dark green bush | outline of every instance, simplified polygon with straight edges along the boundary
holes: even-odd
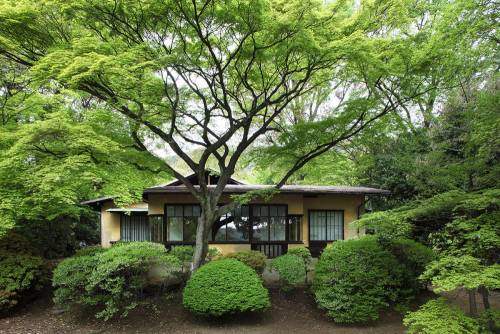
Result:
[[[40,255],[36,248],[32,246],[30,242],[24,237],[16,233],[10,231],[0,239],[0,252],[13,253],[17,254],[26,255],[36,256],[40,257]]]
[[[36,290],[40,290],[49,279],[49,272],[46,261],[39,257],[22,254],[6,253],[2,252],[0,255],[0,290],[5,290],[19,293],[23,291],[32,289]]]
[[[139,305],[148,305],[142,300],[144,289],[147,285],[147,276],[150,266],[159,266],[165,270],[165,275],[177,269],[177,259],[170,255],[162,244],[147,242],[130,242],[114,246],[87,256],[80,256],[69,258],[61,262],[54,271],[53,286],[57,288],[54,300],[59,307],[69,308],[69,300],[80,304],[97,305],[105,305],[105,309],[95,315],[98,317],[103,317],[107,320],[118,312],[121,307],[124,311],[122,316],[126,316],[130,310]]]
[[[6,311],[11,308],[17,304],[16,295],[18,295],[14,292],[12,292],[5,290],[0,290],[0,311]]]
[[[224,256],[224,259],[230,259],[238,261],[243,263],[249,267],[255,270],[256,273],[260,275],[262,274],[266,267],[266,262],[267,258],[264,253],[257,251],[251,250],[249,251],[243,251],[233,252],[228,254]]]
[[[378,318],[378,311],[383,307],[388,305],[388,301],[397,299],[401,272],[396,257],[379,245],[373,235],[362,238],[336,242],[330,247],[324,250],[315,267],[315,278],[313,284],[313,288],[319,308],[327,310],[326,316],[331,317],[338,322],[344,321],[348,322],[361,321]]]
[[[396,257],[402,271],[400,294],[402,296],[412,296],[418,294],[422,288],[426,287],[428,282],[419,279],[419,276],[424,273],[426,266],[436,258],[435,254],[432,249],[412,240],[381,235],[377,236],[377,242],[382,245],[382,247],[390,252]]]
[[[19,298],[23,298],[33,294],[36,290],[40,290],[48,282],[50,275],[50,270],[48,262],[40,256],[34,247],[23,237],[10,231],[0,241],[0,309],[6,310],[16,304]]]
[[[264,311],[271,306],[268,295],[268,291],[262,286],[262,282],[258,275],[249,267],[240,262],[232,260],[226,260],[224,261],[212,261],[199,268],[187,283],[183,295],[183,302],[184,306],[194,313],[203,315],[216,316],[241,312],[249,310],[254,311]]]
[[[284,291],[290,291],[300,283],[304,281],[307,273],[304,267],[304,262],[303,258],[293,255],[289,254],[285,254],[274,259],[270,263],[270,272],[275,272],[279,274],[280,278],[280,282]]]
[[[20,219],[16,221],[16,232],[27,238],[43,257],[49,259],[56,259],[65,258],[71,256],[82,246],[88,246],[98,244],[100,239],[100,220],[99,215],[95,212],[84,210],[79,217],[71,217],[64,215],[58,216],[52,219]]]

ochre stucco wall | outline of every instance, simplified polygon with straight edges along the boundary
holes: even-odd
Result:
[[[223,255],[227,255],[228,253],[240,251],[246,251],[251,250],[251,245],[249,244],[209,244],[209,248],[217,248]]]
[[[363,195],[326,194],[328,195],[320,195],[316,198],[304,198],[304,202],[303,207],[304,207],[303,226],[303,239],[305,248],[309,246],[309,230],[308,226],[309,222],[309,210],[344,210],[344,239],[348,239],[357,236],[357,229],[350,229],[350,223],[358,218],[358,214],[357,210],[360,205],[366,201]],[[329,247],[332,243],[328,243]],[[361,213],[362,208],[360,208]]]
[[[251,202],[253,204],[288,204],[288,214],[292,214],[303,215],[303,246],[309,246],[309,210],[344,210],[344,239],[348,239],[358,235],[357,229],[349,227],[351,223],[358,218],[358,207],[366,201],[364,195],[354,195],[334,194],[320,195],[316,198],[305,198],[301,195],[291,195],[279,194],[266,202],[262,199],[257,199]],[[101,223],[101,244],[105,247],[110,247],[110,241],[117,241],[120,237],[120,218],[119,214],[106,212],[106,210],[117,207],[111,202],[107,202],[102,206]],[[198,203],[192,195],[184,194],[170,194],[166,195],[149,195],[149,203],[135,203],[129,207],[148,207],[148,214],[164,214],[164,209],[165,203],[181,204]],[[250,244],[214,244],[210,247],[216,247],[224,254],[235,251],[242,250],[250,250]],[[221,195],[220,203],[229,203],[233,201],[227,194]],[[290,244],[289,248],[300,246],[302,244]],[[364,205],[360,209],[360,214],[364,214]],[[360,235],[364,235],[364,231],[360,230]],[[332,244],[328,242],[328,247]]]
[[[111,247],[110,241],[118,241],[120,238],[120,214],[116,213],[108,212],[106,210],[117,207],[113,202],[109,201],[104,203],[101,207],[101,245],[104,247]],[[148,204],[141,202],[139,203],[134,203],[128,206],[132,208],[136,207],[147,208]]]

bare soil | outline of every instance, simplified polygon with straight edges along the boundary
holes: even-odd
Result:
[[[251,312],[214,319],[192,314],[182,306],[182,296],[180,292],[174,292],[168,298],[164,298],[158,305],[159,315],[153,309],[141,308],[133,311],[125,318],[115,317],[107,321],[93,317],[95,309],[88,307],[75,307],[68,313],[56,316],[49,313],[53,308],[52,291],[47,291],[30,304],[0,315],[0,334],[15,333],[89,333],[93,334],[132,333],[279,333],[343,333],[347,334],[362,333],[404,333],[405,327],[402,323],[403,317],[390,306],[380,312],[380,318],[374,321],[350,324],[334,322],[324,316],[324,311],[318,309],[313,295],[305,288],[286,293],[279,298],[279,290],[275,287],[269,287],[269,293],[272,306],[265,312]],[[468,293],[456,290],[442,295],[449,299],[450,305],[459,306],[468,311]],[[427,290],[421,295],[419,300],[412,303],[410,308],[415,311],[422,304],[439,295]],[[491,308],[500,308],[500,293],[496,292],[490,297]],[[482,299],[478,296],[478,311],[482,310]]]

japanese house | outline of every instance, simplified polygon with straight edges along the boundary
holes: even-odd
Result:
[[[269,200],[257,199],[220,218],[212,227],[209,237],[210,247],[216,247],[223,253],[250,249],[262,251],[271,259],[285,253],[289,247],[307,246],[316,257],[321,250],[335,241],[351,238],[365,233],[356,229],[350,228],[349,224],[365,213],[366,198],[375,195],[387,195],[391,192],[387,190],[359,187],[286,185],[280,189],[280,193]],[[90,205],[101,213],[101,246],[108,247],[117,240],[136,241],[151,241],[164,243],[168,248],[177,245],[194,245],[197,219],[200,214],[200,207],[187,188],[178,179],[162,185],[143,189],[143,202],[133,204],[126,208],[120,208],[115,205],[112,197],[101,198],[81,203]],[[221,204],[232,202],[230,195],[261,189],[269,186],[251,185],[232,178],[226,186],[220,200]],[[208,184],[216,184],[218,178],[207,171],[205,175]],[[192,173],[186,176],[194,185],[198,184],[196,176]]]

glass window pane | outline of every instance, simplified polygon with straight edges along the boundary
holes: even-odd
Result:
[[[175,215],[174,206],[167,206],[167,216],[172,217]]]
[[[325,221],[325,212],[323,211],[313,211],[311,212],[310,213],[310,240],[326,240],[325,227],[326,222]]]
[[[241,207],[237,207],[235,211],[235,216],[240,217],[241,217]]]
[[[193,216],[198,217],[200,216],[200,206],[194,206],[193,209]]]
[[[261,207],[259,206],[254,206],[253,209],[253,216],[255,217],[259,217],[261,214]]]
[[[261,218],[254,218],[253,227],[253,241],[268,241],[269,239],[268,232],[269,234],[268,223],[267,218],[263,217],[259,217]]]
[[[268,208],[269,210],[268,206],[262,206],[261,209],[261,216],[267,217],[268,215],[269,217],[269,212]]]
[[[227,238],[228,241],[249,241],[249,217],[233,217],[231,222],[228,223],[227,227],[228,231]]]
[[[289,224],[289,228],[288,226],[289,232],[289,241],[302,241],[302,217],[296,216],[293,216],[288,219]]]
[[[130,230],[129,241],[149,241],[149,224],[147,215],[129,215],[128,218],[130,222]]]
[[[226,241],[226,218],[227,217],[223,216],[216,221],[214,223],[212,227],[212,237],[214,241]]]
[[[336,211],[327,212],[326,222],[327,224],[327,236],[328,240],[342,240],[343,238],[343,212],[337,211]]]
[[[250,216],[249,211],[249,206],[247,205],[245,205],[241,207],[242,211],[242,212],[241,216],[244,217],[248,217]]]
[[[198,218],[192,217],[185,217],[184,220],[184,241],[196,241],[196,230],[197,226]]]
[[[278,216],[285,217],[286,213],[286,206],[278,206]]]
[[[183,206],[175,206],[175,216],[180,217],[178,216],[182,217],[183,215]]]
[[[193,216],[193,207],[191,206],[185,206],[184,209],[184,216]]]
[[[335,212],[334,218],[336,227],[335,229],[334,240],[339,240],[343,239],[342,236],[343,224],[341,212]]]
[[[126,215],[121,215],[121,240],[126,241],[130,241],[130,216]]]
[[[277,213],[278,209],[277,208],[279,207],[272,205],[274,206],[270,206],[270,216],[275,216],[279,215]]]
[[[284,241],[285,239],[285,221],[284,217],[271,217],[270,232],[270,240],[273,241]]]
[[[241,235],[237,230],[235,225],[233,221],[229,221],[227,225],[226,226],[227,237],[227,241],[236,241],[240,239]]]
[[[149,216],[150,232],[150,241],[158,242],[162,242],[163,240],[163,217],[157,216],[151,216],[150,218]]]
[[[334,240],[335,230],[334,216],[333,216],[331,212],[328,212],[326,216],[326,221],[327,239],[330,240]]]
[[[167,241],[182,241],[183,239],[183,221],[182,217],[167,217]]]

